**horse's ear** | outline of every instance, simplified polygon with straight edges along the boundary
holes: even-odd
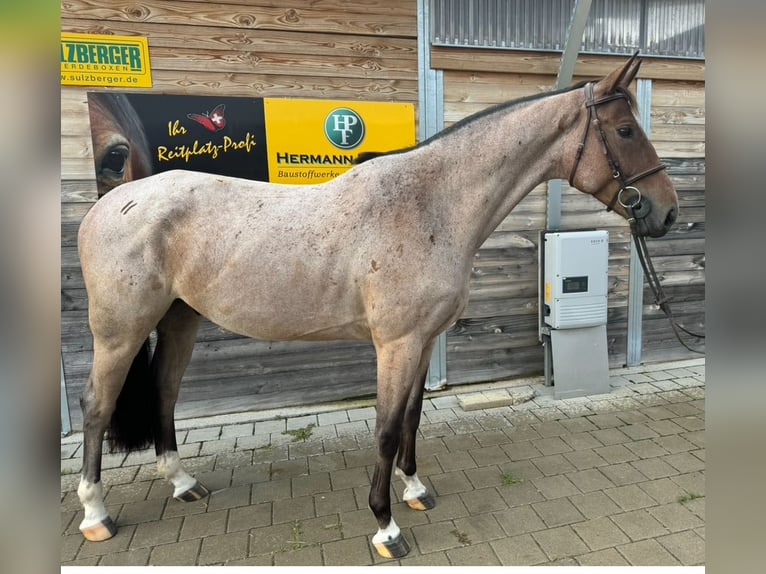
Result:
[[[643,61],[637,57],[639,53],[637,50],[628,61],[620,68],[616,69],[601,81],[606,88],[604,94],[611,94],[619,87],[627,88],[635,77]]]

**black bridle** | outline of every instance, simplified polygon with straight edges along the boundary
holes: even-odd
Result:
[[[662,163],[627,178],[623,174],[618,163],[610,149],[597,112],[597,106],[619,99],[629,100],[625,92],[617,91],[595,99],[593,92],[593,81],[584,85],[585,97],[585,105],[588,111],[588,121],[581,141],[578,146],[573,166],[569,178],[569,185],[574,187],[573,181],[582,156],[591,125],[594,124],[600,138],[602,149],[614,179],[619,182],[619,188],[607,206],[607,211],[612,211],[616,202],[625,209],[638,256],[648,282],[655,298],[655,304],[665,313],[678,340],[684,347],[693,352],[700,353],[704,352],[690,346],[681,339],[680,331],[699,339],[705,339],[704,335],[697,334],[678,324],[673,315],[669,305],[670,300],[665,294],[648,253],[644,236],[640,236],[637,231],[637,221],[649,214],[652,205],[647,202],[641,203],[641,191],[632,184],[642,179],[667,168],[667,165]],[[635,198],[623,197],[624,192],[633,192]]]

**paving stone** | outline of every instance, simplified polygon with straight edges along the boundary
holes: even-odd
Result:
[[[152,548],[147,547],[145,548],[136,549],[123,552],[119,552],[103,556],[99,562],[99,566],[147,566],[151,549]]]
[[[471,545],[501,538],[505,536],[504,532],[498,522],[492,514],[486,513],[480,513],[468,517],[455,519],[454,522],[456,529],[470,540]]]
[[[580,566],[628,566],[629,564],[627,560],[614,548],[609,548],[581,555],[575,558]]]
[[[562,454],[564,458],[572,464],[577,470],[584,470],[607,465],[607,461],[603,459],[600,455],[593,450],[587,449],[589,450],[579,450]]]
[[[398,564],[402,566],[450,566],[451,564],[447,556],[446,552],[436,552],[425,555],[419,554],[416,552],[411,552],[410,554],[398,561]],[[390,561],[385,564],[390,565]]]
[[[331,491],[330,477],[330,473],[319,473],[306,476],[297,477],[292,479],[292,491],[294,497],[301,497],[307,495],[313,495],[322,492],[327,492]]]
[[[556,420],[552,421],[548,421],[532,425],[541,437],[546,438],[560,437],[561,435],[568,434],[569,430],[560,422]]]
[[[520,506],[493,513],[495,518],[507,536],[516,536],[522,534],[544,529],[546,525],[534,511],[531,506]]]
[[[625,463],[621,464],[614,464],[600,468],[600,470],[614,485],[621,486],[646,481],[647,477],[644,475],[630,463]]]
[[[509,460],[509,458],[503,450],[497,445],[487,446],[470,450],[470,454],[476,466],[483,467],[483,466],[496,465]]]
[[[651,459],[645,459],[631,462],[630,465],[632,466],[642,474],[651,480],[667,477],[678,474],[678,470],[660,458],[653,458]]]
[[[454,566],[499,566],[501,563],[493,551],[491,546],[486,543],[475,545],[449,550],[448,549],[447,554],[450,564]]]
[[[566,498],[558,498],[560,499],[546,501],[532,504],[532,507],[541,518],[548,528],[552,528],[583,521],[584,518],[574,505]]]
[[[602,457],[606,461],[610,464],[618,464],[632,461],[638,458],[636,454],[632,452],[624,444],[619,444],[617,445],[606,446],[593,449],[595,453]]]
[[[531,460],[544,476],[549,476],[562,474],[566,474],[576,471],[575,467],[565,458],[561,454],[539,457]]]
[[[241,423],[243,424],[227,425],[222,427],[220,438],[226,438],[246,436],[252,436],[254,433],[254,423]]]
[[[597,469],[590,469],[581,471],[568,473],[567,478],[581,491],[585,493],[612,487],[616,486]]]
[[[473,490],[471,483],[462,471],[455,471],[431,476],[430,479],[438,496],[469,491]]]
[[[419,549],[424,554],[461,547],[462,545],[456,533],[457,529],[453,521],[446,521],[413,527],[412,532]]]
[[[61,536],[59,556],[62,562],[67,562],[75,559],[79,551],[85,540],[79,530],[78,530],[70,535]]]
[[[630,438],[618,428],[607,428],[594,431],[590,434],[597,440],[605,446],[615,445],[625,443],[630,441]]]
[[[662,458],[662,461],[669,464],[677,471],[681,473],[687,473],[697,471],[701,471],[705,469],[705,462],[692,453],[684,452],[675,454],[668,455]]]
[[[518,536],[510,537],[489,542],[490,547],[493,549],[501,564],[505,566],[529,566],[543,563],[547,561],[547,557],[531,534],[524,534]]]
[[[256,463],[251,465],[235,467],[232,471],[231,486],[243,486],[266,482],[271,479],[271,463]]]
[[[693,472],[670,477],[674,482],[691,494],[701,495],[705,495],[705,475],[699,472]]]
[[[637,485],[658,503],[663,504],[673,502],[677,502],[679,498],[688,493],[669,478],[664,478],[640,483]]]
[[[322,566],[322,553],[320,545],[308,546],[296,549],[291,549],[286,552],[278,553],[274,555],[274,566]]]
[[[228,519],[226,523],[226,532],[232,532],[268,526],[272,524],[272,503],[264,503],[231,509],[228,514]]]
[[[543,495],[537,488],[533,482],[525,481],[519,484],[515,484],[498,488],[499,493],[510,507],[519,506],[541,501],[545,499]]]
[[[360,486],[370,487],[370,480],[365,467],[359,467],[358,468],[340,469],[330,473],[330,478],[333,490],[340,490]]]
[[[503,445],[501,447],[512,461],[525,460],[540,457],[541,453],[537,450],[531,442],[524,442],[514,443]]]
[[[525,461],[509,462],[505,462],[499,465],[501,474],[510,474],[515,480],[529,481],[533,479],[543,477],[544,475],[532,460],[523,460]]]
[[[153,566],[192,566],[197,564],[197,559],[202,542],[202,538],[195,538],[195,539],[152,547],[149,559],[149,563]]]
[[[624,444],[624,447],[634,455],[628,460],[635,460],[638,458],[649,458],[667,455],[669,452],[659,445],[653,440],[642,440]]]
[[[466,507],[470,510],[472,514],[479,514],[491,512],[508,508],[506,503],[496,488],[483,488],[481,489],[463,493],[460,495]]]
[[[221,427],[208,427],[204,428],[192,429],[188,431],[186,438],[186,443],[209,441],[218,439],[221,434]]]
[[[201,514],[197,514],[185,517],[177,540],[181,541],[193,538],[200,538],[212,535],[221,534],[225,532],[227,520],[227,511],[219,511]]]
[[[273,566],[273,555],[268,555],[250,556],[245,558],[241,558],[236,560],[230,560],[225,564],[228,566]]]
[[[636,542],[620,546],[617,549],[626,559],[632,566],[676,566],[680,564],[667,550],[656,541],[651,539]]]
[[[555,476],[545,477],[531,480],[535,486],[546,499],[554,499],[574,495],[580,492],[569,479],[564,476]]]
[[[274,524],[286,522],[292,522],[314,517],[314,507],[312,497],[308,496],[276,501],[273,504],[273,518]]]
[[[197,473],[197,478],[199,482],[205,485],[211,493],[218,494],[218,491],[228,490],[231,485],[232,473],[233,472],[231,468],[223,468],[221,469]]]
[[[561,437],[563,441],[567,443],[572,449],[576,451],[580,450],[593,449],[604,446],[592,436],[590,432],[579,432],[571,435],[565,435]]]
[[[160,520],[165,509],[165,499],[153,499],[151,500],[143,500],[123,505],[119,515],[116,519],[118,524],[138,524],[142,522],[151,522],[155,520]]]
[[[454,434],[454,435],[442,438],[442,442],[446,448],[448,453],[455,453],[479,448],[480,446],[477,440],[470,434],[463,435],[459,434]]]
[[[491,467],[476,468],[465,470],[464,473],[475,489],[483,489],[489,487],[497,487],[503,485],[502,474],[499,468],[495,466],[489,466]]]
[[[615,414],[597,414],[586,417],[589,422],[599,429],[604,429],[623,426],[623,421]]]
[[[645,509],[642,509],[611,516],[610,518],[624,532],[634,541],[650,538],[654,538],[668,533],[669,531]]]
[[[331,542],[323,545],[324,562],[325,566],[362,566],[372,564],[372,550],[369,542],[367,536],[358,536],[349,539]]]
[[[675,435],[684,431],[684,428],[680,426],[670,419],[664,419],[660,420],[651,420],[646,423],[647,428],[653,431],[657,434],[661,436]]]
[[[602,492],[594,492],[590,493],[570,496],[569,500],[585,518],[593,519],[623,512],[616,503]]]
[[[678,502],[674,502],[657,507],[647,509],[649,513],[671,532],[676,532],[696,528],[704,524],[702,520],[682,504]]]
[[[179,518],[167,519],[145,523],[138,524],[129,547],[130,549],[143,548],[178,541],[183,518]]]
[[[441,467],[446,472],[458,471],[477,467],[476,463],[469,452],[464,452],[458,451],[441,454],[437,454],[436,457]]]
[[[470,513],[459,493],[436,497],[436,506],[425,513],[431,522],[439,522],[447,520],[460,518],[468,516]]]
[[[637,486],[634,484],[621,486],[610,489],[606,489],[604,493],[617,503],[624,511],[631,511],[652,506],[655,504],[652,498]]]
[[[74,567],[85,566],[96,566],[100,558],[97,556],[93,557],[85,558],[71,561],[62,562],[62,566]]]
[[[557,437],[545,438],[532,441],[533,445],[541,454],[546,456],[570,452],[573,450],[570,446],[565,443],[558,435]]]
[[[291,479],[283,479],[281,480],[272,480],[268,482],[254,485],[251,492],[251,503],[253,504],[287,499],[291,497]]]
[[[235,532],[233,533],[211,536],[203,539],[198,561],[198,565],[205,565],[219,563],[225,564],[229,561],[246,557],[248,553],[249,536],[248,532]]]
[[[592,550],[601,550],[621,544],[627,543],[631,541],[624,533],[614,526],[614,522],[609,518],[603,517],[572,525],[573,529],[587,545]]]
[[[273,462],[271,468],[271,479],[286,479],[308,475],[308,464],[307,457],[303,457],[295,460],[282,460]]]
[[[582,554],[588,551],[587,547],[572,529],[570,526],[563,526],[558,528],[553,528],[537,532],[532,535],[550,560],[556,560]]]
[[[444,422],[439,423],[429,424],[421,424],[419,428],[419,432],[425,439],[432,438],[453,436],[454,432],[450,426]]]
[[[211,511],[231,508],[243,506],[250,504],[253,486],[249,485],[242,485],[244,486],[229,487],[216,492],[212,492],[208,498],[208,510]]]
[[[115,485],[110,487],[104,499],[105,505],[121,504],[145,500],[151,485],[151,481],[143,481],[127,484]]]

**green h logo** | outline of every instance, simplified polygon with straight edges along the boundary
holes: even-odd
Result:
[[[358,146],[364,138],[365,132],[365,127],[362,118],[354,111],[348,108],[337,108],[328,115],[325,121],[325,134],[329,141],[335,146],[341,149],[352,149]]]

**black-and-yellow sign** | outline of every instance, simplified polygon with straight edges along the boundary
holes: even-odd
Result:
[[[65,33],[61,33],[60,49],[61,85],[127,87],[133,88],[152,87],[152,81],[147,38],[135,37]]]
[[[416,143],[415,114],[414,105],[409,103],[369,102],[173,95],[142,93],[110,93],[89,94],[95,158],[111,158],[109,151],[98,148],[114,140],[112,133],[121,133],[120,141],[131,141],[131,147],[145,146],[139,155],[151,162],[145,171],[156,173],[173,169],[185,169],[277,183],[300,184],[317,184],[331,180],[351,168],[356,157],[362,152],[384,152],[411,147]],[[92,114],[109,114],[107,122]],[[137,127],[144,134],[139,138],[134,137]],[[109,134],[96,133],[97,130],[111,130]]]

